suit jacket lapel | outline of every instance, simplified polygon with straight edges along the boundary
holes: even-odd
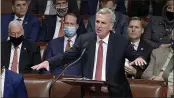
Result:
[[[95,56],[96,44],[96,40],[97,42],[96,36],[93,40],[93,42],[92,40],[90,44],[88,48],[87,46],[87,49],[89,57],[90,61],[89,59],[90,63],[89,62],[90,65],[90,69],[91,67],[90,71],[92,71],[88,73],[90,73],[90,76],[91,80],[93,76],[94,62]]]
[[[22,68],[27,66],[21,66],[26,64],[22,64],[26,62],[25,61],[27,56],[27,49],[25,45],[25,41],[23,41],[21,48],[19,62],[19,73],[21,69],[24,69]]]
[[[7,68],[5,69],[8,69],[10,61],[11,49],[11,42],[9,41],[7,42],[7,46],[3,48],[6,48],[4,50],[6,51],[3,53],[8,53],[4,55],[5,57],[4,56],[5,61],[4,59],[5,64],[8,64],[4,66]],[[3,59],[3,58],[2,57],[2,59]]]

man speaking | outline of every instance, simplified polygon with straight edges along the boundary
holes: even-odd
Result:
[[[65,52],[64,54],[60,56],[56,56],[50,59],[32,67],[32,69],[38,70],[42,68],[44,68],[48,70],[51,70],[58,66],[51,66],[57,64],[61,66],[72,62],[82,55],[83,75],[84,77],[96,80],[106,81],[107,82],[117,84],[121,87],[118,91],[117,88],[112,87],[108,87],[108,89],[110,97],[132,97],[132,96],[129,84],[125,76],[124,66],[125,58],[129,59],[130,61],[134,61],[130,64],[135,64],[141,66],[142,66],[147,63],[138,55],[133,52],[133,48],[129,45],[128,44],[128,40],[126,39],[118,33],[114,33],[111,31],[115,21],[115,15],[111,10],[107,8],[103,8],[96,13],[96,19],[95,23],[96,29],[96,33],[88,33],[80,36],[77,40],[73,47],[66,51]],[[84,49],[85,51],[83,55],[83,53]]]

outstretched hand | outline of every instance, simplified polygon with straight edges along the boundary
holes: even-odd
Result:
[[[30,67],[34,70],[39,70],[43,68],[45,68],[48,72],[49,70],[49,62],[47,61],[45,61],[37,65]]]
[[[147,64],[145,60],[143,58],[139,57],[138,58],[134,60],[134,61],[130,63],[130,65],[134,65],[142,67]]]

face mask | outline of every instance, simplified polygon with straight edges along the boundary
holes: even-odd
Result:
[[[174,19],[174,12],[172,12],[166,11],[166,15],[168,20],[171,21]]]
[[[76,33],[76,29],[77,31],[76,27],[72,27],[66,26],[64,28],[65,36],[69,37],[73,37]]]
[[[14,46],[15,47],[16,47],[20,44],[22,44],[20,43],[24,40],[24,36],[22,34],[21,36],[17,38],[15,37],[11,37],[10,35],[10,40]]]
[[[63,7],[59,8],[58,7],[56,8],[58,16],[62,17],[65,16],[65,15],[68,11],[68,6],[65,7],[61,8]]]

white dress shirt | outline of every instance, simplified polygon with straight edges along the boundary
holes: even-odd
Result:
[[[58,38],[59,31],[61,26],[61,18],[57,16],[56,26],[55,31],[53,38],[53,39]]]
[[[108,45],[109,35],[111,34],[108,34],[103,40],[102,38],[103,42],[103,56],[102,69],[102,76],[101,80],[104,81],[106,81],[106,63],[107,51]],[[99,42],[101,40],[97,35],[97,40],[96,44],[95,55],[94,63],[93,76],[93,80],[95,80],[96,69],[97,59],[98,54]]]
[[[22,26],[24,20],[25,16],[24,16],[20,18],[15,15],[14,20],[17,20],[18,21],[17,19],[21,19],[21,21],[19,21],[21,23]]]
[[[75,42],[77,35],[74,35],[71,39],[70,43],[70,47],[72,47]],[[69,38],[65,36],[64,41],[64,51],[65,51],[68,39]]]
[[[138,40],[137,41],[133,43],[132,42],[130,43],[135,45],[134,46],[133,48],[137,51],[140,41],[140,39]]]
[[[12,44],[11,46],[11,50],[10,59],[9,68],[7,69],[11,70],[12,66],[13,59],[14,55],[15,48]],[[19,72],[19,64],[20,54],[22,43],[18,46],[17,52],[18,54],[18,58],[16,59],[18,59],[17,72],[18,74]]]
[[[5,76],[5,68],[1,75],[1,98],[3,97],[4,92],[4,88]]]

